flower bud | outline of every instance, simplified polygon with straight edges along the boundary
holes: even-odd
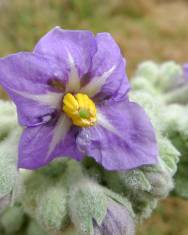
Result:
[[[103,220],[101,225],[98,225],[94,220],[94,235],[134,235],[135,233],[135,226],[134,221],[126,207],[112,200],[109,200],[107,212],[105,217]]]
[[[157,172],[158,171],[151,171],[145,172],[145,175],[148,180],[149,181],[151,186],[150,193],[155,197],[159,198],[163,198],[167,197],[169,193],[173,188],[174,186],[172,178],[169,173],[161,169],[161,170]]]

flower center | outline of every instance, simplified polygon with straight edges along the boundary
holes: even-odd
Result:
[[[63,106],[62,108],[63,110],[66,114],[72,121],[74,125],[81,127],[89,127],[94,125],[96,121],[96,108],[95,104],[86,94],[78,93],[75,95],[70,94],[72,93],[68,93],[64,96],[63,101]]]

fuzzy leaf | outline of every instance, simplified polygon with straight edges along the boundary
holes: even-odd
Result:
[[[52,163],[48,166],[37,171],[27,174],[28,170],[22,174],[25,179],[25,192],[23,196],[23,201],[24,209],[30,216],[35,218],[37,223],[42,226],[45,230],[50,231],[58,231],[64,228],[67,224],[69,217],[68,218],[67,189],[66,184],[64,180],[64,172],[66,168],[66,163],[58,161]]]
[[[19,173],[17,169],[17,160],[18,152],[17,154],[19,135],[20,137],[20,129],[16,130],[14,131],[0,143],[0,170],[1,168],[0,175],[0,198],[7,196],[13,192],[17,197],[20,192],[18,191],[21,189],[20,185],[21,183]]]
[[[99,224],[101,224],[106,214],[107,208],[107,199],[103,191],[103,189],[93,182],[89,180],[84,180],[84,179],[76,183],[70,191],[69,208],[71,214],[71,218],[73,222],[82,235],[84,234],[87,235],[93,235],[93,220],[94,220]]]
[[[132,170],[125,173],[119,173],[119,175],[121,179],[124,183],[125,187],[130,190],[136,190],[136,191],[140,190],[149,192],[151,190],[151,186],[149,182],[142,171],[138,169],[136,170]]]
[[[176,173],[177,169],[177,164],[179,160],[180,154],[179,152],[169,140],[163,137],[162,137],[157,141],[159,142],[159,146],[160,156],[166,166],[169,171],[169,172],[172,176]]]
[[[36,209],[35,216],[36,214],[36,219],[40,225],[42,225],[47,231],[53,230],[57,231],[64,227],[68,221],[68,217],[67,198],[67,192],[63,185],[58,184],[60,185],[49,186],[43,194],[42,193],[38,199],[38,205]]]

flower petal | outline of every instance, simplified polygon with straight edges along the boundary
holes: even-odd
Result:
[[[92,57],[96,51],[96,42],[93,33],[85,30],[64,30],[59,27],[55,27],[42,38],[35,47],[34,52],[39,54],[48,55],[55,58],[62,64],[64,64],[69,68],[70,72],[69,77],[70,81],[68,85],[68,91],[72,90],[76,92],[80,87],[80,78],[87,74],[91,64]]]
[[[60,68],[54,60],[47,58],[45,58],[40,55],[36,55],[32,53],[22,52],[0,59],[0,83],[15,103],[17,107],[18,111],[19,120],[22,125],[27,126],[33,126],[44,122],[49,119],[44,117],[50,117],[55,112],[60,103],[62,97],[62,93],[58,93],[53,90],[49,83],[50,82],[58,77],[61,81],[65,83],[66,79],[66,69],[63,67]]]
[[[186,64],[184,64],[183,67],[183,71],[184,77],[187,83],[188,79],[188,63]]]
[[[89,75],[92,78],[88,84],[81,90],[86,93],[91,97],[95,96],[96,94],[100,94],[101,98],[102,99],[116,96],[120,98],[128,93],[129,87],[129,83],[125,71],[125,59],[123,58],[119,47],[109,33],[99,33],[96,37],[97,47],[97,51],[93,57]],[[123,87],[123,93],[122,91],[121,87]],[[120,91],[120,94],[117,92]]]
[[[77,144],[80,151],[85,155],[93,157],[97,162],[103,165],[106,169],[111,170],[127,170],[145,165],[157,163],[157,157],[158,153],[156,140],[154,130],[146,114],[142,108],[136,104],[131,102],[127,101],[119,102],[101,107],[98,107],[98,124],[92,128],[83,129],[77,138]]]
[[[19,168],[34,169],[47,165],[51,161],[55,158],[61,156],[69,156],[79,160],[81,159],[81,154],[77,151],[76,146],[75,139],[75,135],[77,135],[78,129],[71,127],[71,123],[67,117],[63,115],[55,122],[52,122],[47,124],[35,127],[27,128],[25,129],[20,141],[19,152],[19,161],[18,166]]]

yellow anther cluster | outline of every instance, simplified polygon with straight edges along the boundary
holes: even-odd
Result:
[[[89,127],[94,125],[96,121],[96,108],[95,104],[86,94],[78,93],[75,95],[70,94],[72,93],[68,93],[64,96],[63,101],[63,110],[72,121],[74,125],[81,127]]]

